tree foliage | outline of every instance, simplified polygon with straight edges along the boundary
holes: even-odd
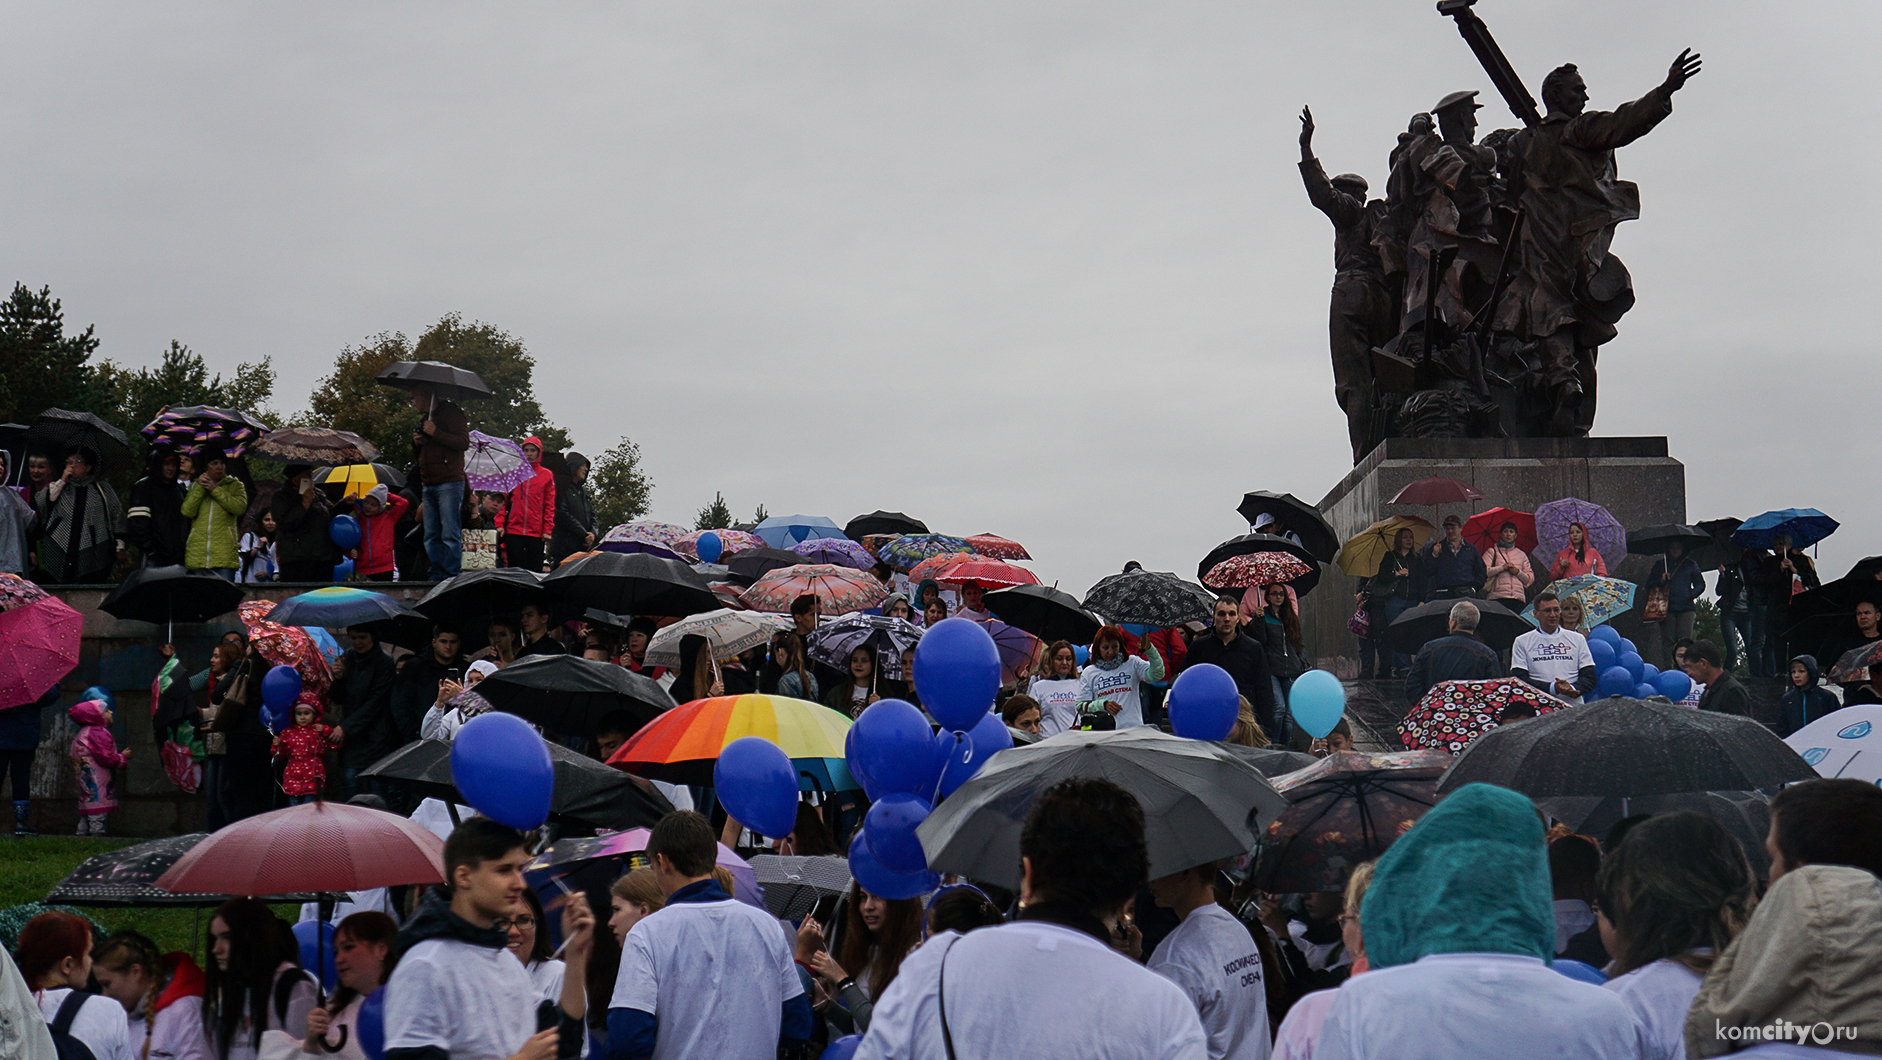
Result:
[[[332,374],[319,381],[310,399],[310,423],[359,433],[380,448],[383,459],[401,466],[409,461],[411,435],[421,422],[405,391],[377,383],[377,373],[399,360],[433,360],[476,372],[492,390],[495,397],[463,403],[472,427],[489,435],[520,441],[533,433],[542,440],[546,451],[562,451],[570,447],[567,432],[547,421],[533,392],[533,359],[520,339],[482,321],[466,325],[458,313],[448,314],[412,343],[402,332],[384,332],[339,353]]]
[[[722,493],[716,491],[712,502],[697,511],[694,529],[699,530],[731,528],[733,517]]]
[[[764,503],[759,503],[754,510],[753,521],[753,525],[764,522],[769,516]]]
[[[205,405],[235,409],[258,417],[271,426],[280,425],[269,407],[276,375],[270,357],[264,356],[260,361],[240,364],[232,377],[226,380],[218,373],[212,376],[203,357],[173,338],[156,367],[126,368],[108,360],[96,368],[93,388],[97,397],[92,411],[133,437],[165,407]]]
[[[100,343],[89,324],[82,333],[66,335],[62,302],[51,296],[49,286],[35,292],[17,281],[9,297],[0,304],[0,422],[29,422],[48,406],[93,412],[96,403],[95,368],[89,361]]]
[[[640,465],[640,451],[638,445],[624,436],[618,444],[604,453],[593,462],[588,483],[596,526],[601,534],[613,526],[636,519],[649,511],[653,484]]]

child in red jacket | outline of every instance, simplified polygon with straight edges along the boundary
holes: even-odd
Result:
[[[361,545],[346,552],[354,561],[354,573],[359,580],[393,581],[395,554],[395,526],[411,504],[401,495],[390,495],[387,485],[380,483],[357,501],[356,510],[361,529]]]
[[[275,758],[287,760],[282,786],[292,806],[307,802],[324,792],[325,784],[324,755],[332,743],[333,727],[320,723],[320,701],[317,693],[303,692],[292,710],[292,724],[275,738],[273,748]]]

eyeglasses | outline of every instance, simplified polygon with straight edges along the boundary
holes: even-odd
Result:
[[[512,928],[525,929],[533,928],[536,924],[536,918],[532,915],[525,914],[512,918],[498,918],[493,921],[493,927],[499,930],[507,931]]]

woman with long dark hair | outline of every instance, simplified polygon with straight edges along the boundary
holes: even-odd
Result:
[[[308,1015],[303,1052],[333,1056],[345,1060],[367,1060],[356,1029],[365,998],[385,984],[394,966],[391,954],[398,928],[397,922],[383,912],[367,911],[350,914],[339,922],[333,936],[333,961],[339,985],[334,994]]]
[[[853,881],[848,894],[844,927],[835,959],[820,945],[821,925],[811,928],[813,948],[808,961],[811,970],[827,984],[837,1004],[853,1020],[857,1034],[866,1031],[875,999],[880,998],[898,973],[900,964],[922,940],[923,905],[920,899],[889,900],[870,893]]]
[[[783,631],[773,639],[773,662],[780,672],[775,693],[780,696],[815,702],[820,702],[822,691],[815,676],[809,669],[802,639],[795,631]]]
[[[847,668],[847,679],[825,691],[822,701],[824,705],[851,718],[858,717],[865,708],[880,699],[876,686],[877,663],[873,651],[866,647],[858,647],[850,653]]]
[[[1026,693],[1039,703],[1041,711],[1040,734],[1042,739],[1076,726],[1080,679],[1074,647],[1067,640],[1057,640],[1046,646],[1042,652],[1040,668],[1027,685]]]
[[[282,1030],[297,1037],[306,1032],[308,1018],[319,1000],[315,981],[297,964],[298,953],[291,953],[283,943],[283,932],[270,908],[256,899],[242,898],[223,903],[212,916],[209,934],[211,960],[206,968],[203,1016],[206,1033],[219,1060],[255,1060],[265,1030]]]
[[[496,920],[495,926],[507,932],[509,940],[508,949],[524,965],[543,1000],[559,1001],[566,968],[563,962],[553,957],[553,949],[546,926],[546,916],[538,895],[529,886],[522,890],[524,908],[509,918]]]
[[[1572,522],[1568,530],[1568,545],[1559,552],[1550,572],[1552,581],[1591,573],[1605,577],[1608,573],[1605,561],[1589,540],[1585,526],[1579,522]]]

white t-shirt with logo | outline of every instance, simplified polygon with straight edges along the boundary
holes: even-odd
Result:
[[[1253,937],[1244,925],[1220,905],[1209,904],[1192,911],[1155,949],[1146,967],[1176,983],[1196,1006],[1208,1039],[1210,1060],[1267,1060],[1270,1053],[1270,1036],[1261,956]]]
[[[1082,671],[1079,701],[1095,703],[1107,701],[1118,703],[1121,709],[1114,717],[1116,729],[1121,730],[1144,725],[1141,706],[1140,683],[1152,665],[1139,656],[1126,656],[1122,663],[1109,671],[1094,663]]]
[[[791,942],[771,914],[734,899],[709,902],[672,903],[638,922],[627,936],[610,1008],[629,1008],[652,1014],[658,1021],[653,1060],[709,1057],[721,1060],[776,1060],[784,1002],[804,993],[794,962]]]
[[[1555,633],[1546,633],[1538,629],[1520,635],[1513,641],[1511,668],[1524,670],[1536,681],[1553,689],[1555,681],[1559,679],[1573,683],[1578,679],[1581,668],[1595,666],[1584,635],[1559,626]],[[1580,704],[1580,695],[1572,697],[1557,695],[1571,704]]]
[[[1026,693],[1040,703],[1041,713],[1040,738],[1045,738],[1076,727],[1078,694],[1083,683],[1078,677],[1060,679],[1034,678]]]

